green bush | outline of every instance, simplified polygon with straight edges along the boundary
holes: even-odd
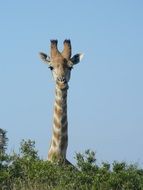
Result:
[[[143,190],[143,170],[136,165],[129,165],[124,162],[115,162],[111,164],[105,162],[100,165],[96,165],[95,152],[88,150],[83,153],[77,153],[75,157],[76,161],[76,165],[75,167],[62,164],[63,165],[56,164],[40,159],[38,155],[38,152],[35,148],[35,142],[30,140],[26,141],[23,140],[20,145],[20,150],[18,154],[14,153],[11,155],[7,155],[4,150],[0,157],[0,190]]]

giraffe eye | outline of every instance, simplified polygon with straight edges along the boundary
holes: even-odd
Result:
[[[73,68],[74,67],[69,67],[69,70],[72,70]]]
[[[48,67],[50,68],[48,69],[53,70],[53,67],[51,66]]]

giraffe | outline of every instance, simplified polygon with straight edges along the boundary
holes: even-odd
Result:
[[[65,39],[63,43],[64,47],[62,52],[59,51],[57,46],[58,42],[57,40],[51,40],[51,54],[49,57],[47,54],[40,52],[40,57],[44,62],[48,64],[50,69],[52,72],[53,77],[55,81],[55,99],[54,106],[53,121],[53,125],[52,138],[50,148],[48,154],[48,160],[52,162],[62,162],[66,163],[70,162],[66,159],[66,155],[68,143],[68,129],[67,108],[67,92],[69,87],[68,84],[70,77],[71,71],[74,65],[79,63],[84,55],[81,53],[75,54],[72,58],[71,55],[72,51],[71,44],[70,40]]]

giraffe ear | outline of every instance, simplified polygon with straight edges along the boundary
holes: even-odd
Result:
[[[82,59],[84,55],[81,53],[77,53],[79,54],[75,54],[70,60],[71,61],[73,65],[78,64]]]
[[[42,61],[49,64],[51,60],[50,61],[50,57],[46,54],[41,52],[39,53],[41,60],[42,58]]]

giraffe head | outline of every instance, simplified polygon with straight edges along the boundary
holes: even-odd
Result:
[[[51,70],[55,81],[59,88],[63,89],[68,87],[68,83],[70,79],[70,77],[71,71],[74,65],[80,62],[83,56],[84,55],[80,53],[75,55],[72,58],[71,55],[71,45],[70,40],[65,40],[64,43],[64,48],[62,52],[59,51],[57,47],[58,40],[51,40],[51,56],[49,56],[46,54],[41,52],[40,55],[41,59],[46,63],[48,63],[49,67]]]

